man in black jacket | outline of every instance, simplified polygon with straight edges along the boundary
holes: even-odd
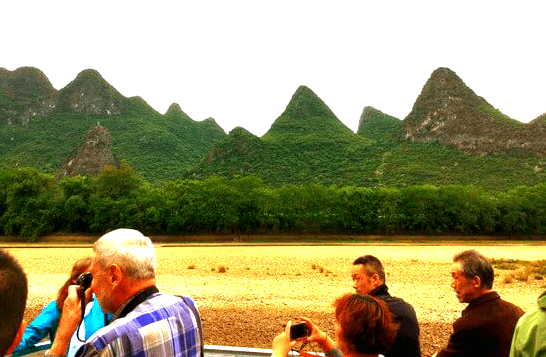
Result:
[[[394,344],[389,350],[385,352],[385,357],[396,357],[400,356],[409,357],[420,357],[421,355],[419,340],[419,328],[415,311],[411,305],[400,298],[391,296],[385,283],[385,274],[383,265],[379,259],[371,255],[366,255],[358,258],[354,261],[352,271],[353,287],[358,294],[369,295],[382,299],[387,305],[395,317],[396,321],[399,325],[398,333]]]

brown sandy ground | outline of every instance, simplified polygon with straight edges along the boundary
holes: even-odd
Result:
[[[301,315],[308,316],[333,336],[333,302],[336,297],[351,291],[350,269],[353,259],[364,254],[374,254],[382,260],[386,268],[388,285],[392,294],[403,298],[414,306],[419,319],[423,356],[430,356],[444,346],[451,332],[451,324],[460,314],[465,305],[459,303],[450,287],[450,270],[452,256],[463,249],[475,249],[492,258],[513,258],[529,260],[537,260],[546,258],[546,245],[507,244],[503,245],[469,245],[422,245],[400,244],[383,245],[289,246],[187,246],[181,247],[157,246],[158,266],[157,279],[160,290],[168,293],[190,295],[197,301],[202,314],[206,344],[269,348],[273,337],[281,331],[285,322]],[[29,321],[36,316],[44,305],[55,298],[56,292],[67,277],[72,263],[77,259],[93,253],[91,247],[53,248],[8,248],[21,262],[29,278],[29,296],[25,318]],[[495,288],[503,298],[516,304],[527,310],[535,306],[537,297],[546,288],[543,280],[516,281],[509,284],[502,282],[506,271],[496,270]],[[226,273],[219,273],[220,267],[226,268]]]

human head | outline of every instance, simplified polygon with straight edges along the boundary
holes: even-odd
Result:
[[[394,321],[393,315],[383,301],[368,295],[354,294],[346,294],[336,300],[334,304],[335,308],[336,324],[336,341],[338,341],[338,345],[344,355],[357,353],[362,354],[367,354],[384,353],[391,347],[394,341],[398,327]]]
[[[96,255],[91,266],[92,277],[91,290],[95,294],[105,312],[114,313],[125,301],[143,288],[154,285],[155,281],[156,258],[153,245],[150,239],[138,231],[131,229],[117,229],[102,236],[94,245],[94,251]]]
[[[62,311],[65,299],[68,295],[68,286],[77,284],[77,280],[80,275],[85,272],[90,270],[91,262],[92,264],[93,258],[91,257],[86,257],[78,260],[74,263],[69,277],[67,280],[59,290],[57,298],[57,306],[60,311]]]
[[[93,248],[96,255],[96,260],[103,269],[114,263],[119,265],[127,276],[134,279],[143,279],[155,277],[156,261],[153,244],[149,238],[145,236],[136,229],[117,229],[106,234],[96,241]]]
[[[475,250],[467,250],[457,254],[453,258],[453,263],[451,271],[452,277],[452,287],[455,291],[460,302],[469,302],[475,298],[492,289],[494,278],[494,271],[492,266],[487,258]]]
[[[353,263],[353,267],[351,271],[351,275],[354,283],[353,287],[358,294],[368,294],[380,285],[385,283],[385,274],[383,265],[379,259],[371,255],[365,255],[356,259]]]
[[[0,324],[0,356],[3,356],[13,343],[15,337],[22,322],[27,300],[28,288],[27,278],[22,268],[16,260],[9,253],[0,248],[0,314],[2,321]]]

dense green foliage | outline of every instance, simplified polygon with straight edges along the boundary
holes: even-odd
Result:
[[[198,163],[216,141],[226,136],[225,132],[212,120],[196,122],[182,113],[170,113],[161,116],[139,98],[133,98],[123,101],[128,113],[118,116],[94,115],[90,114],[56,113],[45,119],[36,119],[24,125],[14,125],[0,124],[0,168],[9,168],[21,166],[36,168],[47,173],[57,173],[63,162],[74,156],[83,141],[88,130],[99,123],[109,128],[113,143],[113,154],[118,161],[126,161],[148,181],[159,182],[184,177],[189,169]]]
[[[403,121],[391,116],[371,107],[366,107],[361,117],[357,133],[358,134],[367,138],[382,142],[386,144],[400,137],[403,127]]]
[[[119,169],[110,167],[104,170],[99,177],[73,177],[60,180],[32,169],[0,170],[0,234],[17,235],[34,239],[40,235],[58,232],[100,234],[117,227],[132,227],[148,234],[251,233],[273,234],[278,233],[392,234],[463,234],[546,235],[546,182],[529,187],[519,187],[498,194],[475,186],[450,185],[446,186],[419,185],[402,188],[385,187],[377,188],[327,186],[320,184],[293,185],[274,188],[267,185],[259,178],[251,176],[232,179],[213,177],[202,180],[173,180],[161,188],[148,185],[124,163]]]
[[[354,133],[341,122],[321,99],[307,87],[298,88],[287,107],[263,137],[258,137],[242,128],[235,128],[228,135],[211,119],[198,122],[192,120],[177,106],[173,106],[163,115],[155,111],[141,97],[125,98],[99,76],[97,71],[84,71],[70,85],[63,89],[58,109],[42,118],[32,118],[29,122],[9,124],[0,120],[0,170],[21,167],[32,167],[49,174],[58,174],[63,164],[75,156],[88,131],[99,123],[108,128],[112,139],[114,163],[126,162],[148,183],[156,187],[174,180],[222,177],[229,179],[251,175],[259,177],[270,187],[313,184],[364,187],[405,187],[413,185],[475,185],[493,191],[505,191],[520,185],[531,186],[546,181],[546,171],[540,170],[545,163],[543,158],[515,151],[509,154],[493,154],[482,156],[463,153],[450,146],[433,142],[425,143],[410,142],[402,137],[404,122],[370,107],[365,109],[359,124],[358,133]],[[78,93],[75,88],[92,88],[97,98],[117,102],[121,115],[79,114],[70,109],[70,93]],[[36,94],[23,92],[19,97],[26,100],[16,105],[26,105],[45,92],[47,88]],[[0,106],[7,108],[19,101],[1,97]],[[498,120],[508,121],[498,112]]]
[[[469,154],[438,142],[419,143],[408,140],[403,136],[405,122],[370,107],[364,109],[356,134],[346,127],[319,97],[307,87],[298,88],[285,110],[261,139],[239,126],[227,135],[212,118],[196,123],[175,104],[163,115],[154,110],[141,97],[125,98],[95,71],[87,69],[58,93],[41,72],[28,67],[2,85],[0,96],[0,234],[35,238],[41,235],[57,232],[97,234],[119,227],[133,227],[149,234],[252,233],[419,234],[463,234],[546,235],[546,170],[541,169],[546,163],[541,156],[514,150],[510,153],[481,155]],[[458,115],[479,113],[521,134],[524,125],[504,115],[470,90],[450,71],[442,70],[437,73],[446,80],[430,81],[410,115],[420,118],[432,108],[440,106],[450,90],[464,89],[463,102],[472,104]],[[111,133],[114,166],[108,167],[97,177],[56,178],[63,164],[75,156],[87,133],[99,123]]]
[[[402,187],[413,185],[475,185],[494,191],[503,191],[522,185],[531,186],[546,181],[546,171],[537,169],[544,160],[534,155],[514,152],[510,154],[497,154],[482,156],[460,152],[454,148],[436,142],[424,143],[415,143],[403,140],[376,138],[382,134],[374,134],[375,138],[355,134],[349,139],[332,138],[328,136],[307,141],[303,138],[298,142],[285,142],[281,143],[258,138],[240,127],[232,131],[227,137],[214,146],[205,159],[186,177],[202,179],[213,176],[232,178],[249,175],[260,176],[267,184],[277,187],[283,185],[316,183],[326,185],[373,187],[391,186]],[[396,129],[388,125],[386,130],[392,134]]]
[[[258,138],[242,128],[236,128],[225,138],[216,144],[206,157],[187,177],[201,179],[214,176],[233,178],[240,176],[253,175],[261,177],[270,186],[313,184],[367,187],[404,187],[412,185],[475,185],[496,191],[501,191],[522,185],[532,185],[546,181],[546,173],[534,167],[540,167],[542,159],[534,155],[515,152],[508,154],[498,154],[483,156],[464,153],[450,146],[434,142],[425,143],[411,142],[402,138],[404,122],[370,107],[365,108],[356,134],[341,123],[322,101],[307,87],[299,87],[286,109],[262,138]]]

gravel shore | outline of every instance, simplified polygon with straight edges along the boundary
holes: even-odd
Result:
[[[281,331],[286,321],[303,315],[309,317],[333,336],[333,315],[332,303],[337,296],[353,291],[350,270],[353,260],[360,255],[371,254],[381,259],[387,271],[387,284],[392,295],[401,297],[414,306],[420,323],[423,356],[430,356],[444,346],[451,332],[451,325],[465,306],[458,302],[450,286],[451,280],[449,272],[452,255],[466,249],[475,249],[492,258],[507,258],[537,260],[546,258],[546,245],[507,244],[503,245],[414,245],[410,244],[362,245],[258,246],[176,246],[158,245],[156,249],[158,260],[157,283],[162,292],[189,295],[197,301],[202,314],[206,344],[269,348],[273,337]],[[29,321],[37,315],[43,306],[55,297],[57,290],[68,276],[72,264],[76,259],[93,254],[91,247],[72,247],[68,248],[7,248],[23,265],[29,280],[29,296],[25,318]],[[503,298],[527,310],[535,306],[537,298],[545,288],[545,281],[531,278],[527,282],[515,281],[509,284],[502,282],[507,271],[496,270],[495,288]]]

